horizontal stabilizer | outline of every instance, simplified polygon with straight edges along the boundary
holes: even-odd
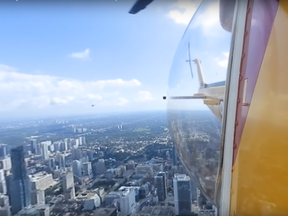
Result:
[[[207,97],[205,96],[171,96],[173,97],[168,97],[168,99],[207,99]],[[163,99],[165,100],[166,98],[164,95]]]

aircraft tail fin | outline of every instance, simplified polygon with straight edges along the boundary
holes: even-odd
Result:
[[[199,81],[200,88],[206,87],[205,86],[206,84],[205,83],[202,71],[202,69],[200,61],[198,59],[194,59],[196,60],[192,60],[195,62],[197,66],[198,77]]]

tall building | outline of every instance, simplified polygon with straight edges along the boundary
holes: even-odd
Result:
[[[191,186],[191,182],[190,177],[185,174],[175,174],[173,180],[174,196],[175,210],[175,214],[178,215],[191,215],[192,209],[192,203]]]
[[[166,173],[164,172],[160,172],[154,177],[155,183],[155,187],[157,188],[157,192],[158,198],[160,202],[163,201],[165,201],[167,194],[167,182]]]
[[[45,172],[39,172],[30,176],[30,181],[31,189],[34,190],[45,190],[54,185],[54,180],[52,174],[49,174]]]
[[[10,210],[9,204],[9,200],[8,196],[1,194],[0,195],[0,215],[3,216],[9,216],[11,215]]]
[[[7,194],[7,187],[5,178],[4,171],[3,169],[0,169],[0,195],[1,193],[3,194]]]
[[[72,159],[75,160],[80,160],[82,157],[82,150],[77,148],[73,148],[71,149]]]
[[[9,200],[8,196],[1,194],[0,195],[0,207],[10,206],[9,205]]]
[[[68,143],[66,142],[61,142],[60,145],[60,151],[63,152],[68,150]]]
[[[178,155],[175,145],[173,145],[172,154],[173,161],[173,165],[176,166],[178,163]]]
[[[43,190],[33,190],[31,193],[31,205],[34,205],[45,204],[45,191]]]
[[[54,147],[54,150],[55,152],[60,151],[60,147],[61,143],[58,141],[53,143]]]
[[[63,154],[58,154],[56,157],[56,161],[57,159],[59,169],[64,169],[66,166],[66,162],[65,155]]]
[[[78,177],[82,177],[82,169],[81,162],[77,160],[74,160],[72,164],[73,174],[77,176]]]
[[[7,145],[5,144],[0,144],[0,157],[6,157],[8,154],[7,149]]]
[[[87,149],[87,155],[90,163],[91,161],[92,163],[94,156],[94,150],[89,149],[88,151]]]
[[[66,200],[73,199],[75,198],[75,193],[74,180],[73,173],[69,170],[68,169],[67,173],[63,174],[62,177],[62,187],[64,194]]]
[[[9,157],[5,157],[7,158],[2,158],[0,161],[0,169],[1,169],[5,170],[3,171],[10,170],[12,165],[11,164],[11,158]]]
[[[54,170],[56,167],[55,158],[49,158],[48,164],[50,169],[50,170]]]
[[[37,140],[36,139],[32,139],[31,141],[30,139],[30,149],[32,154],[38,154],[41,152],[37,151],[40,149],[38,149]]]
[[[48,143],[46,142],[41,142],[41,154],[43,158],[43,160],[47,160],[49,158],[49,154]]]
[[[88,176],[92,173],[92,169],[91,162],[85,162],[87,163],[83,163],[82,167],[83,173],[84,175]]]
[[[11,151],[12,174],[12,179],[10,187],[11,204],[12,214],[15,214],[25,207],[29,206],[31,202],[30,197],[30,181],[27,172],[24,154],[24,150],[23,146],[18,146],[20,147],[13,148]]]
[[[85,145],[86,143],[86,137],[79,137],[79,145]]]
[[[97,175],[105,173],[106,170],[105,163],[104,159],[100,159],[95,163],[93,163],[92,167],[93,171],[92,169],[94,175],[96,176]]]
[[[126,216],[131,215],[131,214],[136,206],[135,199],[135,193],[134,189],[129,188],[125,188],[122,192],[121,190],[120,201],[120,216]]]

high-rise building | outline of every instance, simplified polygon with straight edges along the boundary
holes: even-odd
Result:
[[[126,216],[131,215],[131,214],[133,210],[136,206],[135,199],[135,193],[134,189],[129,188],[125,188],[122,192],[121,190],[120,201],[120,216]]]
[[[5,179],[7,188],[7,195],[9,198],[9,203],[11,206],[11,191],[12,179],[12,175],[11,173],[7,173],[9,174],[5,175]]]
[[[60,144],[62,144],[58,141],[59,142],[55,142],[53,143],[54,147],[54,150],[55,152],[60,151]]]
[[[60,150],[61,152],[66,151],[68,150],[68,146],[67,142],[61,142],[60,145]]]
[[[64,140],[65,146],[65,151],[69,150],[71,146],[70,147],[70,143],[71,143],[69,138],[65,138]]]
[[[157,192],[158,198],[160,202],[163,201],[165,201],[167,194],[167,182],[166,173],[164,172],[160,172],[154,177],[155,183],[155,187],[157,188]]]
[[[0,195],[0,215],[3,216],[9,216],[11,215],[10,210],[9,204],[9,200],[8,196],[1,194]]]
[[[178,163],[178,155],[175,145],[174,145],[172,150],[173,164],[175,167]]]
[[[0,157],[6,157],[8,154],[7,149],[7,145],[5,144],[0,144]]]
[[[81,162],[78,160],[74,160],[72,164],[73,174],[77,176],[77,177],[81,177],[82,175],[82,169]]]
[[[9,200],[8,196],[1,194],[0,195],[0,207],[10,206],[9,205]]]
[[[50,169],[50,170],[54,170],[56,166],[55,159],[56,158],[49,158],[48,164]]]
[[[92,173],[92,169],[91,162],[86,162],[82,164],[82,168],[84,175],[88,176]]]
[[[54,182],[52,174],[49,174],[45,172],[39,172],[30,176],[30,182],[32,191],[33,190],[45,190],[54,185]]]
[[[12,169],[11,168],[11,158],[9,157],[5,157],[7,158],[2,158],[0,161],[0,169],[3,169],[4,171]]]
[[[84,137],[80,137],[78,138],[79,142],[79,145],[85,145],[86,144],[86,140],[85,135]],[[79,133],[79,128],[78,131]],[[82,132],[82,129],[81,130]]]
[[[46,142],[41,142],[41,154],[43,158],[43,160],[47,160],[49,157],[49,151],[48,146],[50,145]]]
[[[16,214],[18,212],[23,208],[29,206],[31,202],[30,197],[30,181],[27,172],[24,154],[24,150],[23,146],[18,146],[20,147],[13,148],[11,151],[12,174],[12,179],[10,187],[11,204],[12,214]]]
[[[56,157],[56,161],[57,159],[59,169],[64,169],[66,166],[66,162],[65,155],[63,154],[58,154]]]
[[[173,180],[174,196],[175,210],[175,214],[178,215],[191,215],[192,209],[192,201],[191,186],[191,182],[190,177],[185,174],[175,174]]]
[[[82,150],[77,148],[72,148],[71,152],[72,156],[72,159],[75,160],[80,160],[82,157]]]
[[[7,187],[5,178],[4,171],[3,169],[0,169],[0,195],[1,193],[3,194],[7,194]]]
[[[87,155],[89,159],[89,162],[92,162],[94,157],[94,150],[89,149],[87,152]]]
[[[48,148],[50,152],[55,152],[54,144],[53,146],[52,144],[48,146]]]
[[[45,191],[43,190],[33,190],[31,193],[31,204],[34,205],[45,204]]]
[[[75,198],[75,191],[74,182],[73,171],[72,173],[69,169],[67,172],[68,173],[63,174],[62,177],[62,186],[64,194],[66,200],[73,199]]]
[[[95,163],[93,163],[92,168],[93,173],[95,176],[101,174],[105,173],[106,169],[105,165],[105,161],[104,159],[100,159]]]
[[[36,139],[32,139],[31,141],[30,139],[30,149],[32,154],[38,154],[41,153],[37,151],[39,150],[37,144],[37,140]]]

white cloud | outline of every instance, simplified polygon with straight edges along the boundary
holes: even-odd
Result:
[[[134,79],[133,79],[129,81],[125,81],[121,79],[117,79],[113,80],[102,80],[93,82],[92,81],[93,85],[98,86],[102,88],[111,86],[118,87],[125,87],[140,86],[141,84],[138,80]]]
[[[201,11],[202,12],[197,13],[197,15],[193,21],[193,24],[190,26],[193,28],[201,27],[202,31],[204,35],[205,36],[209,35],[209,36],[213,35],[217,36],[219,33],[219,27],[216,25],[220,23],[219,12],[219,1],[211,1],[205,10]],[[223,29],[221,28],[220,28],[221,30]]]
[[[176,4],[172,5],[178,9],[172,10],[168,13],[168,17],[169,17],[175,21],[176,23],[181,24],[187,25],[190,21],[196,10],[201,2],[201,0],[178,0]]]
[[[222,52],[222,54],[225,58],[226,59],[222,59],[216,58],[217,64],[222,67],[227,68],[228,64],[229,52]]]
[[[51,105],[63,104],[67,104],[69,102],[67,100],[56,97],[54,97],[50,102]]]
[[[83,81],[72,79],[67,79],[55,76],[26,74],[13,71],[10,71],[11,67],[7,66],[0,67],[0,112],[11,111],[11,112],[16,111],[21,112],[25,109],[31,111],[39,109],[55,109],[57,111],[58,107],[66,106],[68,111],[72,106],[76,112],[86,107],[90,110],[93,103],[97,107],[103,107],[107,106],[111,107],[120,106],[124,106],[129,103],[133,99],[132,95],[137,93],[138,89],[141,84],[137,79],[126,80],[120,79]]]
[[[150,92],[146,91],[139,91],[138,93],[138,97],[137,101],[149,101],[154,100],[156,99],[152,97]]]
[[[72,58],[82,59],[84,60],[89,59],[90,50],[88,49],[85,50],[81,52],[78,52],[72,53],[68,56]]]
[[[10,71],[14,71],[17,69],[3,64],[0,64],[0,72],[1,70]]]
[[[117,99],[117,105],[119,106],[123,106],[127,104],[128,102],[129,104],[129,100],[126,99],[122,97],[121,97]]]
[[[224,59],[226,60],[220,60],[217,62],[219,66],[224,67],[226,68],[228,64],[228,60]]]
[[[228,60],[229,54],[229,52],[222,52],[222,53]]]

